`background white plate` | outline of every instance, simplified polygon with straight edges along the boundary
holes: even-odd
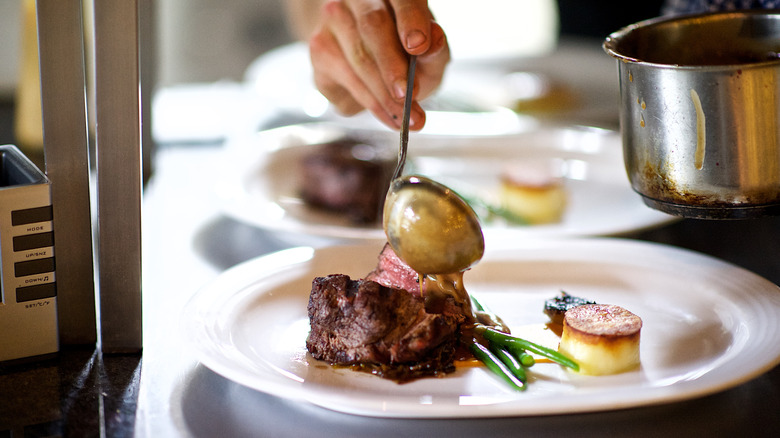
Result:
[[[620,136],[615,131],[580,127],[537,127],[519,133],[490,136],[448,136],[411,134],[407,172],[426,175],[468,196],[489,199],[498,195],[499,177],[505,166],[530,160],[553,162],[564,179],[569,200],[564,216],[559,223],[532,226],[512,225],[492,221],[482,224],[486,238],[501,240],[527,236],[589,236],[616,235],[661,225],[676,219],[672,216],[650,209],[630,187],[624,168]],[[384,239],[384,233],[378,225],[356,226],[338,215],[315,210],[305,205],[298,195],[300,184],[298,164],[311,145],[335,139],[346,134],[371,138],[374,143],[382,146],[389,157],[396,158],[399,139],[397,133],[388,131],[346,129],[332,124],[301,124],[265,131],[232,142],[225,155],[225,161],[215,180],[226,214],[245,223],[260,227],[315,236],[352,239]]]
[[[689,399],[733,387],[762,373],[780,362],[780,287],[748,271],[707,256],[662,245],[615,239],[559,239],[545,242],[528,242],[516,248],[489,246],[484,259],[464,278],[468,290],[501,316],[518,335],[537,336],[541,331],[525,329],[542,326],[547,317],[542,313],[543,301],[562,290],[601,302],[621,305],[642,317],[641,369],[613,376],[589,377],[570,373],[553,364],[537,363],[532,369],[529,390],[516,393],[482,367],[462,369],[442,379],[424,379],[401,385],[367,374],[327,366],[306,354],[305,341],[309,329],[306,306],[313,277],[341,272],[359,278],[374,267],[381,244],[327,247],[321,249],[295,248],[252,260],[227,271],[197,294],[186,307],[183,317],[183,332],[207,367],[238,383],[276,396],[301,400],[346,413],[386,417],[479,417],[541,415],[617,409]],[[530,339],[550,344],[551,339]]]

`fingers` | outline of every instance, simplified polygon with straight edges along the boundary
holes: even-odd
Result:
[[[321,11],[320,25],[309,41],[315,82],[319,90],[341,112],[349,116],[366,108],[385,124],[396,128],[400,127],[406,88],[409,53],[419,55],[414,90],[416,101],[426,97],[440,84],[444,69],[449,59],[449,51],[443,31],[432,19],[426,0],[332,0],[324,5]],[[420,130],[425,123],[425,113],[415,101],[410,119],[410,129]]]
[[[389,0],[395,15],[398,38],[406,52],[413,55],[421,55],[425,53],[430,49],[432,41],[431,30],[431,23],[433,18],[428,7],[427,0]]]
[[[437,24],[438,33],[434,35],[432,17],[427,5],[427,0],[347,0],[368,49],[372,54],[388,93],[400,103],[405,99],[408,64],[408,55],[425,55],[434,49],[433,43],[435,37],[444,36]],[[438,74],[444,74],[442,69]]]
[[[368,109],[383,123],[389,126],[396,126],[401,116],[394,116],[382,107],[367,86],[361,79],[343,54],[335,37],[329,33],[316,33],[310,40],[310,53],[312,65],[314,69],[314,81],[318,89],[336,108],[340,112],[346,115],[353,115],[364,109]]]
[[[382,94],[394,99],[399,103],[403,102],[405,96],[408,56],[403,49],[398,39],[393,11],[388,9],[384,0],[345,0],[345,4],[351,13],[355,24],[356,34],[344,35],[344,41],[340,40],[343,48],[354,41],[360,49],[365,59],[354,58],[351,63],[361,70],[358,75],[366,81],[370,81],[369,88],[383,85],[386,89],[386,94],[376,90],[377,98]]]
[[[322,30],[314,34],[310,40],[310,51],[315,72],[315,82],[322,93],[344,114],[353,114],[357,108],[367,108],[379,116],[385,122],[393,111],[393,108],[382,108],[381,102],[388,99],[383,94],[375,95],[384,85],[371,54],[367,51],[353,15],[343,2],[330,2],[324,5],[322,12],[324,25]]]
[[[432,22],[431,29],[431,45],[428,51],[424,55],[418,56],[417,64],[418,72],[417,77],[417,93],[415,96],[417,100],[422,100],[431,95],[441,83],[445,69],[450,60],[450,53],[445,34],[441,27],[436,22]]]
[[[343,57],[336,41],[328,32],[323,34],[317,34],[310,39],[310,56],[312,65],[314,69],[314,81],[319,91],[342,113],[346,115],[354,115],[365,108],[353,98],[353,94],[369,93],[367,90],[360,91],[354,90],[361,85],[355,76],[354,72]],[[353,84],[353,91],[348,90],[341,85],[342,81]],[[333,79],[340,78],[340,80]]]

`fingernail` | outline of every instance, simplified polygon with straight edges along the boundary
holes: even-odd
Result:
[[[410,128],[416,127],[417,125],[417,118],[414,114],[410,114],[410,118],[409,123]]]
[[[400,100],[404,99],[406,91],[406,85],[404,82],[398,81],[399,82],[395,82],[393,88],[395,97]]]
[[[409,49],[413,49],[423,44],[426,40],[426,36],[420,31],[415,30],[407,34],[406,43],[406,47]]]

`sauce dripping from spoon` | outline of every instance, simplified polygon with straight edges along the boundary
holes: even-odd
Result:
[[[478,217],[467,203],[449,188],[426,177],[413,175],[395,179],[391,183],[385,203],[383,222],[388,241],[397,256],[420,275],[421,290],[426,298],[426,306],[435,307],[450,295],[467,315],[473,315],[470,299],[463,285],[463,273],[478,262],[484,254],[484,238]]]
[[[407,88],[402,123],[398,165],[386,197],[383,215],[384,230],[390,245],[397,256],[418,273],[421,295],[425,297],[427,309],[435,313],[442,313],[438,308],[445,306],[447,297],[452,297],[467,317],[476,320],[471,305],[471,300],[463,285],[463,273],[481,259],[484,252],[484,238],[478,217],[467,203],[449,188],[428,178],[420,176],[401,176],[405,166],[416,57],[411,56],[407,76]]]

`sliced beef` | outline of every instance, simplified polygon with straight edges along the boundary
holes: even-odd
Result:
[[[456,302],[455,298],[450,295],[431,293],[423,293],[419,283],[420,276],[396,255],[389,243],[386,243],[378,258],[378,262],[376,268],[366,276],[366,279],[375,281],[385,286],[405,290],[416,296],[424,295],[426,312],[430,313],[452,315],[465,320],[472,318],[472,310],[467,296],[463,302]]]
[[[389,243],[386,243],[378,258],[378,262],[376,268],[366,276],[366,279],[375,281],[385,286],[405,290],[415,295],[420,295],[419,274],[403,262],[395,253]]]
[[[462,315],[427,313],[422,298],[403,289],[385,286],[373,280],[352,280],[349,276],[337,274],[324,277],[318,277],[313,280],[308,310],[311,328],[306,344],[313,357],[338,365],[358,365],[371,368],[372,372],[400,381],[454,371],[453,363],[459,325],[464,319]]]

